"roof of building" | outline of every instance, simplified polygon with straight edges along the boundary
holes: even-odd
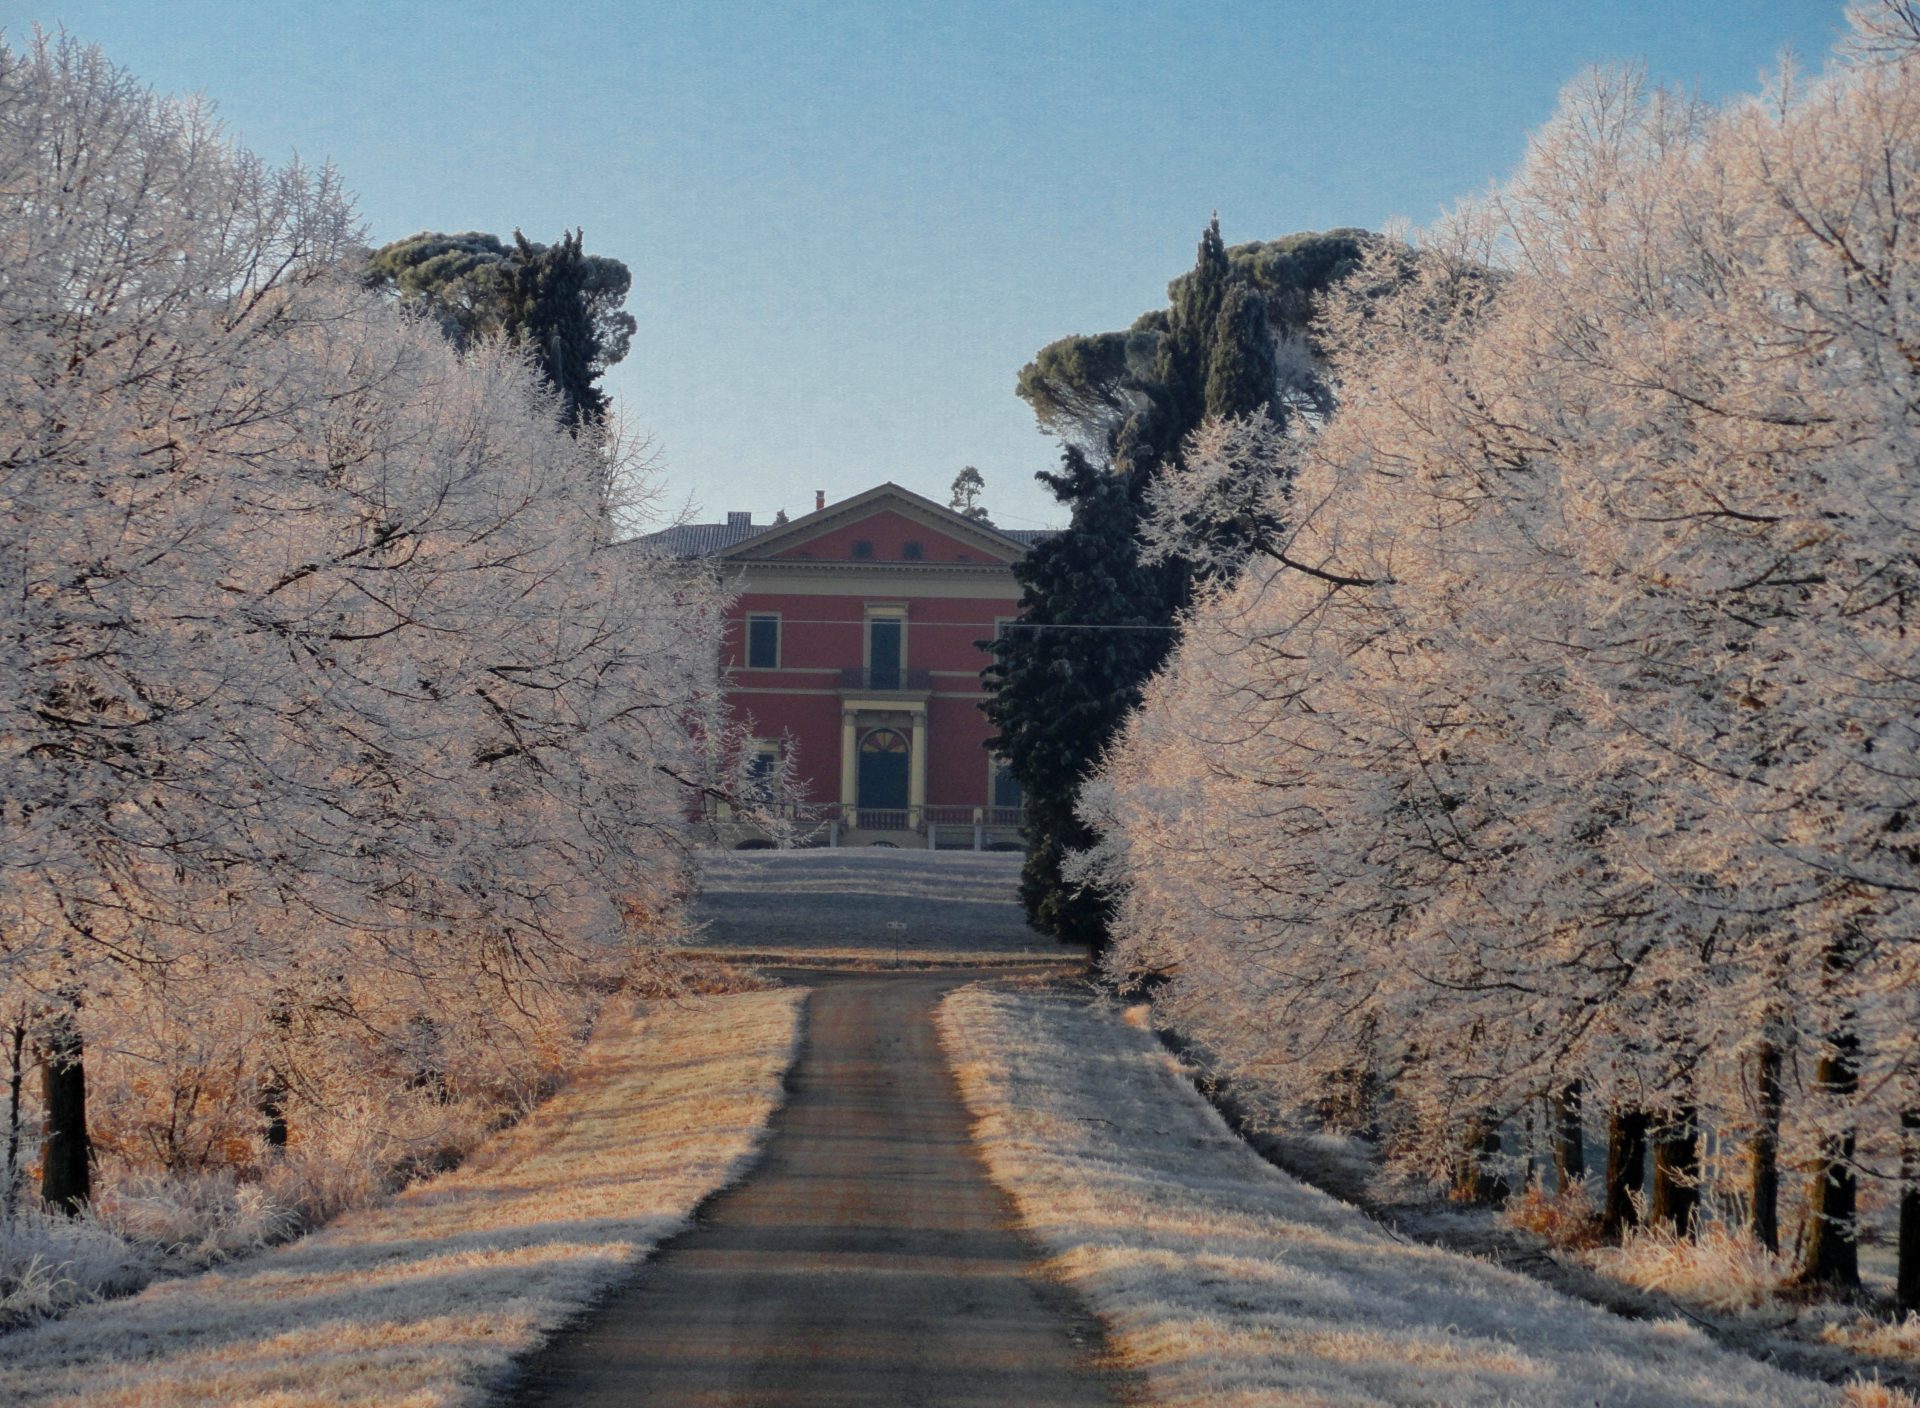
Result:
[[[680,524],[630,540],[678,557],[702,557],[709,556],[767,531],[774,525],[731,522]]]
[[[627,541],[678,557],[714,557],[764,534],[798,525],[802,530],[829,515],[860,508],[889,496],[906,501],[944,517],[959,518],[951,510],[893,484],[884,484],[785,524],[753,524],[746,513],[729,513],[727,522],[680,524]],[[1050,529],[1010,529],[963,519],[959,525],[1028,548],[1059,530]]]

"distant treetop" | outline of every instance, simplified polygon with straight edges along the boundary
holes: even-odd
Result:
[[[368,286],[393,293],[410,309],[435,320],[451,342],[464,351],[485,337],[497,335],[530,348],[544,378],[563,398],[562,420],[571,425],[603,419],[609,404],[596,384],[602,374],[626,356],[638,324],[623,306],[631,286],[631,272],[620,260],[583,252],[581,231],[566,233],[553,246],[530,242],[516,229],[511,243],[487,232],[423,232],[371,251],[364,276]]]
[[[1265,367],[1225,365],[1239,352],[1257,352],[1269,333],[1275,346],[1276,409],[1325,416],[1332,406],[1311,327],[1314,301],[1345,278],[1379,236],[1356,227],[1303,233],[1226,247],[1218,242],[1217,225],[1210,226],[1199,263],[1169,282],[1167,307],[1145,312],[1124,331],[1071,335],[1047,345],[1019,373],[1016,391],[1032,407],[1042,428],[1104,458],[1126,420],[1153,402],[1199,400],[1212,349],[1197,359],[1198,341],[1212,342],[1217,315],[1232,302],[1231,320],[1245,329],[1236,349],[1221,349],[1222,375],[1239,380],[1265,373]],[[1174,379],[1193,385],[1169,386],[1169,372],[1178,369]]]
[[[976,467],[968,465],[963,467],[952,482],[949,507],[967,519],[992,526],[988,511],[978,500],[985,487],[983,477]]]

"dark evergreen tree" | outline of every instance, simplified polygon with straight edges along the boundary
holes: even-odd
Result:
[[[1230,264],[1215,215],[1202,235],[1194,268],[1169,286],[1170,301],[1167,332],[1156,367],[1158,385],[1155,396],[1162,412],[1163,455],[1177,454],[1179,443],[1204,419],[1208,398],[1208,374],[1214,351],[1214,340],[1221,330],[1220,314],[1230,285]]]
[[[1271,411],[1277,378],[1274,338],[1263,299],[1243,285],[1235,285],[1223,297],[1209,345],[1204,387],[1203,416],[1224,418]]]
[[[1063,883],[1059,869],[1067,854],[1091,843],[1092,836],[1073,810],[1079,789],[1123,719],[1139,702],[1141,686],[1164,658],[1172,637],[1167,628],[1170,573],[1140,564],[1135,536],[1139,508],[1130,495],[1130,479],[1098,470],[1077,447],[1067,447],[1060,471],[1039,476],[1072,511],[1071,528],[1040,543],[1014,569],[1024,591],[1021,617],[992,646],[996,659],[986,672],[990,697],[985,710],[998,731],[991,744],[1026,793],[1028,855],[1021,881],[1022,899],[1034,926],[1067,942],[1102,945],[1111,902],[1108,896]]]
[[[1079,789],[1174,643],[1173,621],[1192,597],[1193,570],[1180,562],[1145,568],[1139,562],[1138,531],[1146,490],[1163,474],[1180,472],[1185,441],[1208,415],[1287,414],[1279,397],[1272,308],[1285,306],[1304,328],[1312,300],[1286,279],[1307,278],[1323,289],[1354,266],[1366,236],[1353,230],[1227,250],[1215,217],[1202,234],[1194,267],[1169,284],[1169,306],[1140,317],[1127,332],[1064,339],[1046,348],[1022,373],[1017,387],[1045,427],[1065,437],[1070,447],[1062,472],[1040,476],[1073,513],[1069,529],[1037,546],[1018,570],[1024,591],[1019,622],[997,646],[986,709],[999,734],[992,742],[1026,791],[1029,851],[1021,889],[1031,923],[1065,940],[1103,946],[1110,898],[1065,883],[1061,863],[1094,839],[1074,813]],[[1212,541],[1237,543],[1271,527],[1237,520],[1202,526]],[[1273,288],[1261,285],[1254,270],[1268,269]]]
[[[566,233],[554,245],[533,244],[516,229],[511,245],[485,233],[444,234],[427,232],[385,246],[370,253],[365,278],[370,286],[391,291],[418,313],[435,319],[454,345],[465,348],[479,338],[499,334],[527,348],[544,378],[561,396],[563,423],[572,426],[604,419],[608,402],[596,383],[606,370],[627,355],[637,323],[622,307],[632,284],[630,272],[621,261],[585,253],[581,231]]]
[[[1226,298],[1219,288],[1219,262],[1205,237],[1195,267],[1169,285],[1169,307],[1142,314],[1127,331],[1069,336],[1044,347],[1019,375],[1016,392],[1031,406],[1042,428],[1084,448],[1097,460],[1111,460],[1122,426],[1145,406],[1170,400],[1162,385],[1183,354],[1166,350],[1169,342],[1182,344],[1190,364],[1195,322],[1211,304],[1215,322]],[[1361,230],[1341,229],[1232,246],[1224,250],[1227,288],[1241,287],[1258,296],[1270,330],[1299,354],[1276,379],[1284,406],[1325,415],[1333,401],[1317,360],[1312,318],[1315,300],[1347,277],[1375,237]],[[1175,329],[1176,311],[1185,310],[1181,328]]]
[[[603,420],[609,403],[595,384],[604,366],[600,332],[594,316],[595,278],[583,251],[581,231],[565,234],[553,246],[535,246],[516,229],[513,256],[506,267],[511,279],[504,310],[503,329],[509,338],[531,350],[543,376],[562,396],[562,420],[569,425]]]

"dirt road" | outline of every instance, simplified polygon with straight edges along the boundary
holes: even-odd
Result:
[[[667,1246],[624,1291],[532,1362],[517,1402],[546,1405],[874,1405],[1088,1405],[1118,1402],[1098,1367],[1099,1327],[1063,1289],[1035,1275],[1034,1250],[1016,1233],[1011,1205],[988,1180],[970,1139],[967,1117],[933,1030],[931,1012],[943,993],[971,975],[949,972],[811,976],[806,1036],[788,1105],[776,1116],[763,1161],[745,1183],[714,1201],[698,1227]]]

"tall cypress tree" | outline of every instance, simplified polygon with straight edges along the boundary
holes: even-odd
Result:
[[[593,315],[590,273],[580,231],[566,233],[552,246],[535,246],[516,229],[514,258],[506,268],[508,283],[501,324],[508,338],[530,349],[543,377],[561,395],[563,423],[571,426],[602,421],[608,408],[607,399],[597,386],[602,350]]]
[[[1169,650],[1169,573],[1140,564],[1135,534],[1140,513],[1127,477],[1100,471],[1076,447],[1066,449],[1060,471],[1039,476],[1072,511],[1071,528],[1038,544],[1014,570],[1023,590],[1021,616],[993,646],[996,659],[986,673],[990,698],[984,708],[999,732],[992,745],[1026,792],[1028,852],[1021,883],[1022,898],[1033,926],[1066,942],[1103,945],[1111,903],[1108,895],[1065,884],[1060,869],[1067,854],[1091,844],[1093,837],[1074,812],[1077,793],[1127,714],[1139,703],[1141,687]]]
[[[1201,237],[1194,268],[1171,285],[1168,330],[1158,367],[1167,455],[1177,455],[1180,442],[1200,423],[1207,411],[1208,375],[1216,338],[1221,330],[1220,315],[1229,291],[1230,263],[1215,214]],[[1272,393],[1268,387],[1262,402]]]
[[[1217,313],[1208,349],[1202,412],[1205,417],[1239,417],[1261,412],[1271,414],[1277,375],[1274,337],[1263,300],[1241,283],[1227,290]]]
[[[1138,374],[1128,372],[1130,411],[1111,430],[1107,446],[1112,471],[1101,471],[1077,447],[1067,450],[1061,472],[1039,476],[1073,512],[1069,529],[1037,546],[1016,570],[1023,592],[1019,622],[996,646],[985,710],[998,731],[991,743],[1026,791],[1028,853],[1021,890],[1030,923],[1066,941],[1104,947],[1111,897],[1065,882],[1062,862],[1095,839],[1075,813],[1078,792],[1174,642],[1173,622],[1192,596],[1193,572],[1182,562],[1146,567],[1139,562],[1139,528],[1146,491],[1162,474],[1180,472],[1184,442],[1207,415],[1273,414],[1275,359],[1265,300],[1237,280],[1215,216],[1202,235],[1193,269],[1170,284],[1168,310],[1137,322],[1128,339],[1158,338],[1153,354]],[[1096,367],[1107,381],[1121,375],[1107,359],[1057,359],[1046,371],[1022,373],[1022,395],[1029,395],[1030,374],[1054,378],[1050,391],[1066,392],[1058,377],[1069,366]],[[1122,399],[1101,393],[1080,398],[1082,405],[1113,407]]]

